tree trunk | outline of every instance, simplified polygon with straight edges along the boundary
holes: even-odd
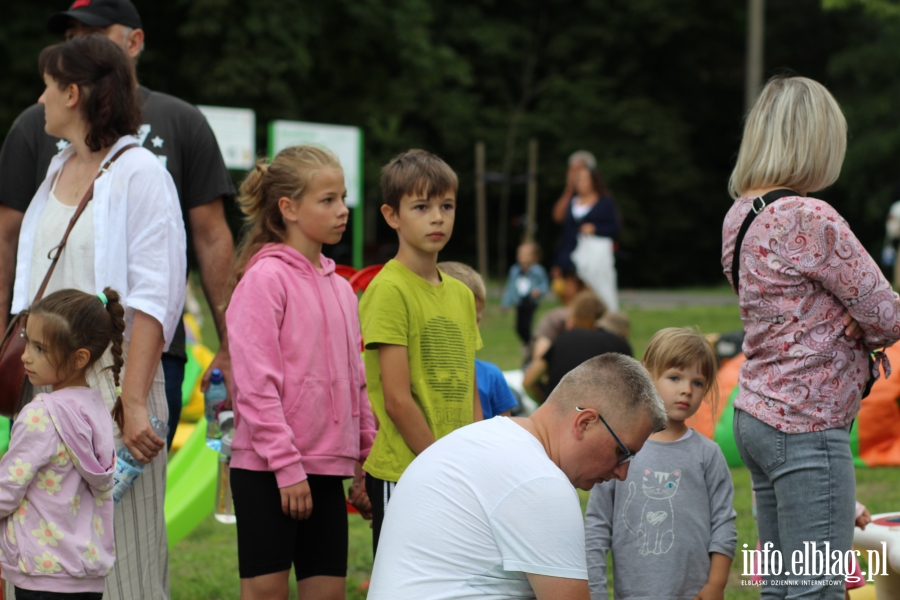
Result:
[[[499,277],[504,277],[507,270],[507,257],[508,247],[510,181],[519,125],[537,91],[538,87],[535,83],[536,69],[542,42],[547,24],[547,14],[542,12],[533,35],[533,42],[523,62],[522,79],[522,89],[519,101],[514,108],[511,116],[507,133],[502,168],[503,179],[500,198],[498,222],[498,254],[497,261]]]

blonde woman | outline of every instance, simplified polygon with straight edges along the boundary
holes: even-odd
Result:
[[[848,433],[871,375],[868,353],[900,340],[900,299],[842,217],[830,205],[809,195],[830,186],[838,178],[846,150],[847,124],[836,101],[820,83],[800,77],[769,80],[747,118],[742,143],[729,186],[735,201],[724,220],[722,262],[725,273],[737,289],[746,336],[743,347],[747,358],[739,375],[740,392],[735,400],[734,433],[742,458],[750,471],[757,500],[759,537],[763,547],[779,552],[789,576],[804,583],[788,587],[763,586],[762,599],[806,597],[838,600],[844,598],[844,585],[825,585],[825,580],[844,581],[841,574],[804,577],[790,569],[792,554],[806,542],[829,543],[832,550],[849,551],[852,541],[855,506],[855,477]],[[752,207],[757,213],[737,251],[735,241]],[[734,252],[739,251],[738,273],[733,272]]]

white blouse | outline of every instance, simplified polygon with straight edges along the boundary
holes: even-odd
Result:
[[[92,217],[94,249],[93,265],[94,285],[90,292],[98,293],[108,286],[119,292],[125,307],[126,328],[125,337],[129,339],[135,310],[139,310],[162,323],[167,351],[183,311],[186,279],[186,235],[176,189],[170,174],[150,151],[143,148],[132,148],[121,155],[108,172],[95,179],[94,195],[91,201],[92,215],[83,214],[81,218]],[[38,225],[48,205],[52,182],[75,149],[71,145],[52,159],[47,176],[33,198],[24,216],[19,237],[12,309],[14,314],[26,309],[32,300],[29,296],[33,253],[37,250]],[[109,158],[125,145],[139,142],[134,136],[123,136],[109,151]]]
[[[65,247],[59,257],[58,263],[44,292],[44,297],[61,289],[91,289],[95,288],[94,258],[93,205],[89,202],[70,233]],[[31,272],[28,298],[34,299],[52,262],[49,254],[60,242],[77,207],[62,204],[54,193],[60,177],[57,177],[49,193],[49,199],[38,223],[32,253]]]

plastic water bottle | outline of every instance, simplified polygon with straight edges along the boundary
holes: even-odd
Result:
[[[231,447],[233,436],[233,429],[223,434],[221,441],[221,450],[218,457],[218,467],[215,512],[214,516],[219,523],[232,524],[236,523],[236,517],[234,511],[232,492],[230,482],[230,469]],[[225,410],[220,414],[225,414]]]
[[[115,503],[120,503],[127,491],[133,486],[135,479],[139,476],[146,465],[134,458],[127,446],[123,445],[117,452],[116,468],[114,474],[114,484],[112,492],[112,496]],[[150,424],[155,434],[165,442],[169,428],[167,424],[153,415],[149,415]]]
[[[205,402],[205,415],[207,422],[207,429],[206,440],[207,446],[216,451],[220,451],[222,433],[218,426],[217,413],[221,405],[227,398],[227,390],[222,372],[218,369],[213,369],[210,378],[210,383],[204,396]]]
[[[234,412],[230,410],[221,410],[218,415],[216,420],[217,420],[218,429],[222,437],[221,437],[220,442],[224,445],[224,438],[229,435],[231,439],[233,439],[234,425]],[[230,446],[228,452],[226,453],[224,448],[220,448],[219,452],[230,457],[231,455]]]

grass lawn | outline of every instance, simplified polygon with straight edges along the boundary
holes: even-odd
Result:
[[[198,598],[213,600],[239,599],[239,584],[235,526],[218,524],[211,516],[193,532],[174,547],[170,554],[171,587],[173,600],[192,600]],[[695,326],[705,333],[732,330],[741,327],[736,306],[697,306],[668,309],[627,310],[632,320],[632,335],[630,340],[638,358],[655,330],[669,326]],[[521,361],[518,341],[513,328],[514,314],[501,311],[497,286],[491,286],[491,297],[482,322],[483,349],[478,354],[479,358],[495,363],[503,369],[517,369]],[[857,469],[857,496],[869,509],[872,514],[900,509],[900,468],[879,468],[875,469]],[[367,523],[357,515],[349,515],[350,541],[347,598],[353,600],[365,598],[365,590],[360,587],[369,577],[372,565],[371,534]],[[745,543],[752,549],[756,543],[756,532],[751,513],[751,488],[749,474],[744,468],[732,469],[737,516],[738,552]],[[742,558],[739,552],[732,568],[730,582],[725,594],[728,600],[746,600],[759,598],[759,588],[741,587]],[[206,341],[215,340],[211,320],[207,315],[203,328]],[[546,302],[541,309],[546,310],[553,306]],[[583,505],[588,493],[581,493]]]

